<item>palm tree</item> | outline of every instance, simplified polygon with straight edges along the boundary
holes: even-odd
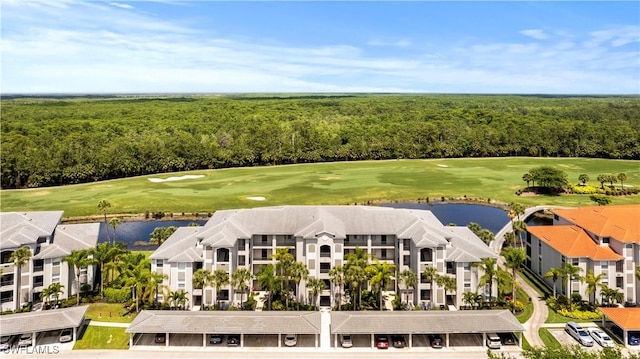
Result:
[[[469,291],[463,294],[463,299],[462,297],[463,302],[467,303],[472,309],[478,301],[482,296],[477,293]]]
[[[159,287],[161,286],[165,279],[168,279],[168,275],[166,274],[155,272],[151,272],[148,279],[148,286],[147,293],[148,293],[147,297],[155,306],[157,303],[157,295],[159,291]]]
[[[253,279],[253,275],[249,269],[245,267],[239,267],[232,273],[231,278],[231,283],[233,287],[238,289],[241,293],[241,302],[240,309],[244,308],[244,294],[249,288],[249,282]]]
[[[620,180],[621,184],[621,189],[624,189],[624,181],[628,180],[627,179],[627,175],[624,173],[620,173],[617,175],[617,179]]]
[[[180,309],[185,309],[186,303],[189,300],[187,295],[188,293],[183,290],[178,290],[180,291],[174,291],[170,293],[169,300],[173,307]]]
[[[529,184],[532,180],[533,179],[531,174],[527,172],[522,176],[522,180],[526,182],[527,184],[527,189],[529,186]]]
[[[111,207],[111,203],[106,200],[102,200],[97,204],[98,209],[104,213],[104,216],[105,230],[107,234],[107,241],[110,242],[109,225],[108,221],[107,220],[107,209]]]
[[[593,271],[594,270],[589,270],[584,278],[584,280],[587,286],[586,289],[586,293],[589,298],[590,303],[592,302],[591,298],[593,297],[593,302],[595,302],[595,295],[598,287],[602,287],[601,281],[605,276],[604,272],[596,276]]]
[[[222,288],[223,287],[229,284],[229,273],[221,269],[217,269],[212,273],[210,282],[212,287],[216,288],[216,296],[217,308],[220,309],[220,299]]]
[[[116,235],[116,228],[120,225],[121,221],[120,218],[114,217],[109,220],[109,224],[113,227],[113,243],[115,244],[117,236]]]
[[[125,287],[131,287],[134,293],[136,308],[136,312],[139,312],[139,304],[140,300],[143,296],[143,292],[148,285],[151,277],[150,260],[141,253],[130,253],[123,257],[120,270],[120,274],[123,279],[123,283]]]
[[[404,285],[407,296],[407,300],[406,301],[409,306],[409,288],[414,288],[417,283],[417,275],[410,269],[406,269],[399,273],[399,278],[400,280],[403,284]]]
[[[368,275],[365,267],[361,267],[357,265],[347,265],[350,263],[347,263],[345,273],[345,283],[349,283],[352,289],[352,293],[353,309],[360,308],[361,302],[362,285],[368,281]],[[357,292],[357,296],[353,294]]]
[[[64,285],[58,282],[53,282],[47,287],[43,290],[43,294],[46,291],[48,295],[48,298],[54,297],[53,298],[55,302],[55,307],[57,307],[60,295],[64,293]]]
[[[526,254],[524,248],[506,248],[503,252],[505,263],[507,268],[511,269],[512,273],[512,298],[514,305],[516,302],[516,285],[517,273],[520,268],[524,263],[526,259]],[[514,307],[514,313],[515,311],[515,305]]]
[[[72,250],[71,254],[63,257],[62,260],[67,262],[69,266],[73,269],[76,276],[76,285],[77,289],[76,298],[76,305],[79,305],[80,285],[80,279],[81,269],[89,266],[93,261],[93,259],[89,258],[91,251],[86,249],[81,250]]]
[[[583,186],[589,181],[589,177],[588,175],[583,173],[578,176],[579,181],[581,182]]]
[[[504,242],[513,247],[516,243],[515,239],[516,237],[514,233],[512,232],[508,232],[504,234]]]
[[[308,280],[307,286],[313,299],[314,306],[318,309],[317,300],[318,296],[326,287],[325,283],[323,280],[311,277]]]
[[[427,266],[422,273],[423,278],[428,282],[430,282],[431,285],[430,290],[430,303],[433,304],[433,300],[435,289],[435,287],[434,282],[435,284],[437,277],[438,279],[438,274],[437,269],[433,266]]]
[[[607,174],[599,174],[597,177],[597,181],[601,183],[601,189],[604,189],[604,182],[606,182],[608,178]]]
[[[569,262],[565,262],[561,269],[563,273],[563,278],[567,278],[567,284],[566,288],[565,295],[569,296],[571,291],[571,283],[573,279],[581,280],[581,276],[579,274],[582,268],[576,266]]]
[[[291,254],[288,247],[282,247],[280,248],[276,248],[276,253],[272,257],[276,262],[276,274],[282,277],[281,285],[281,289],[285,297],[285,310],[289,309],[288,305],[289,301],[289,293],[290,289],[289,285],[290,273],[291,266],[295,260],[294,256]]]
[[[342,289],[345,279],[345,271],[343,265],[337,265],[332,268],[328,272],[330,280],[337,287],[338,291],[338,310],[341,311],[342,297]]]
[[[299,288],[301,280],[306,280],[309,274],[309,270],[305,264],[301,262],[293,262],[290,269],[291,276],[296,284],[296,293],[298,297],[297,306],[298,310],[300,310],[300,288]]]
[[[551,267],[548,272],[544,274],[544,278],[551,278],[553,282],[553,293],[554,299],[556,296],[556,283],[558,279],[563,278],[564,274],[562,270],[558,268]]]
[[[40,298],[43,302],[44,303],[44,307],[42,308],[46,309],[51,293],[50,288],[48,287],[44,287],[41,292],[40,294]]]
[[[439,286],[444,288],[445,292],[445,296],[446,298],[448,292],[455,292],[457,289],[457,283],[456,278],[448,275],[441,275],[436,278],[436,280]]]
[[[277,288],[280,284],[275,272],[275,266],[272,264],[265,264],[267,265],[262,265],[258,273],[257,278],[259,284],[261,288],[269,292],[268,299],[268,309],[271,310],[271,304],[273,295]]]
[[[370,282],[373,287],[376,287],[379,293],[380,305],[379,310],[383,310],[383,292],[388,286],[393,278],[393,275],[395,271],[395,265],[387,262],[382,262],[375,258],[374,259],[374,263],[369,265],[366,269],[370,276]]]
[[[359,247],[356,247],[354,252],[350,253],[345,256],[346,263],[345,264],[345,278],[357,292],[357,296],[359,305],[358,309],[361,303],[363,285],[369,280],[366,268],[369,263],[370,256],[366,251]]]
[[[497,275],[497,262],[496,258],[484,258],[478,263],[473,265],[479,268],[483,271],[483,275],[479,279],[479,285],[489,285],[489,303],[491,306],[493,295],[493,285]]]
[[[192,276],[192,283],[194,289],[202,289],[203,306],[207,306],[207,304],[204,300],[206,297],[204,291],[206,287],[210,284],[212,278],[212,274],[210,271],[203,268],[200,268],[194,272]]]
[[[513,222],[513,230],[515,234],[519,237],[520,241],[520,247],[523,248],[524,246],[524,241],[522,235],[523,234],[527,232],[527,227],[525,222],[520,220],[518,220]]]
[[[24,246],[19,248],[10,255],[9,261],[13,263],[17,272],[16,279],[17,294],[16,301],[16,309],[20,309],[21,305],[21,290],[22,266],[28,263],[32,255],[29,247]]]
[[[102,298],[104,298],[104,286],[106,270],[106,264],[114,261],[119,256],[126,253],[126,248],[124,243],[120,244],[113,245],[108,242],[104,242],[102,243],[98,243],[96,247],[91,249],[91,254],[95,262],[99,265],[99,269],[101,277],[100,284],[100,293]]]

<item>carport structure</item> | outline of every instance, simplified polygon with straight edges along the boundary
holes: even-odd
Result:
[[[37,346],[37,333],[73,328],[73,340],[76,340],[78,331],[84,321],[88,306],[69,307],[68,308],[48,310],[7,315],[0,316],[0,336],[5,336],[16,335],[32,333],[32,346]]]
[[[273,344],[280,347],[282,343],[282,334],[313,335],[315,339],[315,347],[319,347],[319,339],[321,323],[321,312],[285,312],[227,311],[175,311],[143,310],[128,327],[126,331],[130,336],[130,349],[134,346],[134,336],[138,334],[151,334],[164,333],[166,337],[165,346],[169,346],[171,334],[197,334],[202,335],[202,347],[207,346],[207,336],[212,334],[227,335],[240,335],[240,347],[245,345],[245,335],[277,335],[278,342]]]
[[[481,310],[459,311],[434,311],[392,311],[370,312],[331,312],[331,334],[335,336],[335,342],[338,347],[338,335],[366,334],[371,336],[371,347],[375,346],[375,335],[408,335],[408,348],[413,347],[413,335],[422,335],[439,334],[445,336],[445,346],[449,347],[451,334],[482,334],[482,346],[486,347],[486,333],[518,333],[518,346],[521,346],[522,334],[525,329],[508,310]]]
[[[599,310],[603,313],[602,322],[602,327],[605,327],[605,323],[608,319],[622,330],[622,334],[613,330],[612,332],[617,335],[623,334],[621,339],[626,348],[631,348],[629,341],[629,334],[632,332],[640,333],[640,308],[616,308],[600,307]]]

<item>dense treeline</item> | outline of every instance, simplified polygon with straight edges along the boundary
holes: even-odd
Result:
[[[559,156],[640,159],[640,97],[567,97],[440,95],[356,95],[348,96],[249,97],[245,96],[152,97],[96,99],[49,99],[19,98],[2,101],[1,142],[1,188],[12,188],[60,185],[156,173],[197,169],[326,161],[403,158],[526,156]]]

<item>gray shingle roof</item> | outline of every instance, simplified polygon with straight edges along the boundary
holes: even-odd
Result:
[[[480,262],[484,258],[497,258],[498,256],[467,227],[447,227],[447,229],[455,235],[451,239],[452,247],[447,250],[447,261],[462,262]]]
[[[288,333],[303,334],[320,334],[320,312],[258,312],[252,311],[248,312],[210,311],[155,311],[143,310],[135,319],[126,330],[127,333],[188,333],[231,334],[284,334]]]
[[[193,258],[197,254],[193,253],[174,257],[178,253],[189,251],[196,246],[199,237],[203,244],[218,247],[233,247],[237,238],[250,238],[252,234],[291,234],[309,239],[326,232],[337,238],[345,238],[347,234],[359,235],[372,234],[383,234],[396,235],[399,239],[412,238],[418,247],[434,247],[447,245],[459,234],[464,235],[455,242],[466,246],[469,238],[476,237],[464,227],[459,231],[452,231],[450,227],[445,227],[429,210],[403,209],[367,206],[282,206],[235,210],[223,210],[215,212],[204,227],[193,227],[176,231],[150,258],[155,259],[166,259],[175,261]],[[485,252],[477,244],[487,247],[476,239],[471,245],[469,250],[457,252],[456,256],[474,261],[479,261],[478,257],[495,256],[488,248]]]
[[[88,223],[86,224],[77,224],[59,225],[55,230],[55,235],[52,243],[41,247],[41,252],[34,256],[34,259],[38,259],[57,258],[71,254],[72,250],[90,249],[95,247],[98,240],[100,223]]]
[[[385,334],[412,334],[417,333],[430,334],[499,332],[523,332],[524,328],[508,310],[471,310],[467,311],[404,311],[382,312],[331,312],[332,323],[331,328],[331,334],[368,334],[372,333]]]
[[[61,219],[63,211],[47,211],[45,212],[8,212],[0,213],[0,249],[11,248],[16,248],[25,245],[36,243],[38,238],[42,236],[51,236]]]
[[[49,331],[67,328],[79,327],[84,319],[88,306],[80,306],[76,307],[15,314],[5,315],[0,316],[0,336],[13,335],[25,333]]]

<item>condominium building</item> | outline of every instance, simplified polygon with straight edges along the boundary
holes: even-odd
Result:
[[[222,269],[230,274],[242,266],[257,274],[263,264],[276,263],[272,257],[278,248],[288,248],[296,260],[305,264],[309,270],[309,277],[325,280],[326,288],[320,295],[320,305],[335,305],[342,289],[330,282],[329,272],[334,266],[345,265],[347,255],[360,247],[372,258],[395,265],[397,273],[409,268],[421,278],[415,287],[402,292],[403,301],[408,295],[411,305],[462,305],[462,293],[469,291],[485,294],[485,286],[479,287],[479,280],[483,273],[475,264],[483,259],[497,257],[481,240],[465,227],[444,226],[429,210],[400,209],[362,206],[284,206],[261,208],[217,211],[203,227],[181,227],[151,255],[153,271],[166,274],[168,278],[165,283],[171,291],[184,290],[190,295],[191,306],[207,305],[219,300],[226,305],[240,304],[241,293],[235,293],[231,286],[224,287],[217,298],[214,288],[194,289],[192,282],[193,273],[201,268],[211,271]],[[440,274],[455,277],[457,285],[456,291],[447,291],[426,280],[421,274],[429,266],[435,267]],[[301,301],[308,300],[306,284],[303,280],[296,298]],[[398,289],[396,278],[387,290]],[[260,287],[255,280],[252,288],[256,290]]]
[[[21,305],[30,302],[41,302],[40,294],[44,288],[55,282],[60,282],[64,287],[59,299],[63,299],[75,295],[77,291],[75,269],[70,267],[62,259],[74,250],[94,248],[97,242],[99,231],[99,224],[61,224],[62,211],[48,211],[46,212],[10,212],[0,213],[0,268],[1,272],[0,281],[0,299],[2,311],[17,309],[19,296]],[[21,269],[20,289],[16,280],[19,271],[10,259],[13,253],[20,247],[27,247],[32,255]],[[93,281],[93,266],[81,270],[80,282],[92,285]]]
[[[640,205],[622,205],[618,206],[593,206],[570,209],[553,209],[553,224],[549,226],[530,226],[527,230],[527,264],[532,271],[543,277],[551,268],[561,268],[566,261],[579,267],[581,277],[592,271],[596,276],[603,274],[602,283],[623,293],[626,302],[637,303],[640,296],[640,286],[634,271],[640,260]],[[558,281],[557,285],[558,293],[568,294],[579,293],[587,300],[587,284],[576,279],[571,281],[568,289]],[[600,298],[600,288],[596,288],[595,298]],[[545,278],[548,284],[553,285],[551,278]]]

